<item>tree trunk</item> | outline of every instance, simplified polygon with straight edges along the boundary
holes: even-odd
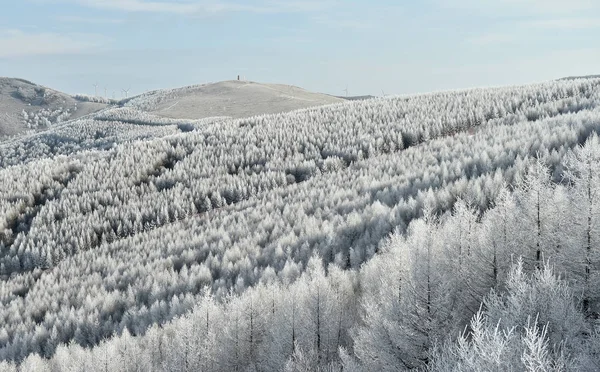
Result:
[[[539,269],[541,268],[541,224],[540,211],[541,207],[540,202],[540,191],[538,188],[537,193],[537,206],[536,204],[537,210],[537,237],[536,258],[536,268]]]
[[[591,270],[591,241],[592,219],[593,208],[592,189],[592,166],[589,157],[587,162],[588,170],[587,190],[588,206],[587,227],[586,231],[587,239],[586,253],[585,276],[585,286],[583,302],[583,306],[585,314],[589,313],[590,308],[589,287],[589,281]]]
[[[316,334],[317,350],[317,354],[318,362],[320,365],[321,357],[321,334],[320,330],[321,326],[320,305],[320,286],[318,286],[317,289],[317,327]]]

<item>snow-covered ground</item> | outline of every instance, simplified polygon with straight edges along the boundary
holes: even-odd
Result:
[[[46,129],[50,126],[59,122],[76,119],[105,108],[106,104],[87,102],[81,102],[66,94],[21,79],[5,78],[0,78],[0,137],[17,135],[28,130]]]
[[[593,320],[600,308],[600,165],[600,79],[588,78],[512,87],[465,90],[349,102],[338,101],[288,112],[234,119],[207,110],[193,111],[231,98],[270,101],[275,110],[278,102],[312,103],[313,95],[280,86],[233,82],[160,91],[139,96],[94,114],[0,143],[0,360],[20,362],[23,371],[72,370],[333,371],[407,370],[430,367],[433,371],[525,370],[530,364],[541,370],[595,370],[600,350],[600,337]],[[16,370],[13,362],[0,364],[0,370]],[[457,344],[456,339],[464,329],[478,334],[466,334]],[[232,110],[226,116],[246,115]]]
[[[280,113],[315,106],[343,102],[343,99],[323,94],[310,92],[298,87],[288,85],[259,83],[246,81],[226,81],[215,83],[207,84],[175,89],[150,92],[134,98],[127,102],[125,106],[132,106],[164,117],[178,119],[198,119],[210,117],[228,116],[234,118],[240,118],[258,115]]]

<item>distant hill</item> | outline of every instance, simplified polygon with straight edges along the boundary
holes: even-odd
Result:
[[[279,84],[267,84],[244,81],[227,81],[170,89],[163,89],[149,92],[121,101],[104,100],[98,97],[80,96],[72,96],[22,79],[10,78],[0,78],[0,137],[15,135],[28,130],[45,129],[56,123],[74,119],[102,110],[112,104],[129,107],[161,117],[173,119],[199,119],[219,117],[240,118],[266,114],[282,113],[304,108],[343,102],[356,97],[345,98],[310,92],[295,86]]]
[[[59,122],[78,118],[99,110],[107,106],[101,103],[81,102],[69,95],[49,88],[38,85],[26,80],[13,78],[0,78],[0,136],[15,135],[29,129],[42,129]]]
[[[240,118],[258,115],[280,113],[315,106],[344,102],[342,98],[307,91],[301,88],[289,85],[260,83],[234,80],[186,87],[167,90],[160,90],[149,92],[133,98],[126,102],[125,105],[160,116],[175,119],[197,119],[226,116],[234,118]]]
[[[584,79],[589,79],[600,78],[600,75],[586,75],[582,76],[575,76],[565,77],[558,80],[567,80]]]
[[[365,95],[361,96],[346,96],[348,97],[341,96],[337,96],[335,97],[339,98],[350,101],[359,101],[371,99],[377,97],[370,95]]]

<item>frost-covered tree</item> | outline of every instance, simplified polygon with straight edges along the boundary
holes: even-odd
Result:
[[[587,342],[587,328],[574,296],[567,283],[558,279],[549,267],[545,266],[529,275],[524,272],[522,261],[519,261],[510,272],[507,282],[507,294],[491,293],[484,302],[483,308],[471,320],[468,330],[461,335],[456,342],[437,348],[429,369],[433,371],[495,371],[512,370],[535,371],[575,371],[584,370],[582,348]]]
[[[429,353],[434,344],[443,340],[456,324],[456,309],[458,294],[454,285],[458,279],[458,271],[453,278],[451,268],[446,261],[437,226],[430,215],[424,220],[416,221],[409,230],[410,238],[406,240],[399,236],[394,237],[389,243],[385,257],[373,259],[364,270],[364,291],[362,320],[365,325],[358,328],[353,336],[354,351],[363,370],[385,370],[412,369],[427,366],[429,362]]]
[[[222,119],[184,124],[142,115],[144,97],[121,110],[109,111],[0,143],[0,312],[4,333],[0,332],[0,359],[21,361],[34,352],[50,358],[60,345],[73,341],[89,348],[128,330],[135,340],[148,332],[161,332],[158,345],[182,345],[172,340],[179,331],[154,331],[190,313],[204,299],[207,287],[220,307],[263,282],[281,286],[281,295],[237,305],[242,335],[248,340],[248,324],[252,318],[252,343],[246,340],[239,367],[268,362],[280,371],[298,343],[304,354],[335,362],[339,345],[353,353],[353,338],[340,331],[362,321],[356,314],[369,279],[356,280],[354,291],[341,290],[344,286],[324,285],[325,303],[305,277],[306,290],[291,298],[286,288],[301,278],[315,252],[321,256],[326,279],[343,269],[363,279],[362,264],[383,254],[385,238],[394,230],[403,235],[427,204],[440,220],[434,240],[432,284],[441,276],[453,286],[447,295],[468,307],[453,306],[452,319],[461,328],[489,287],[502,290],[511,256],[522,256],[535,268],[538,237],[533,193],[519,188],[503,214],[487,215],[486,210],[497,204],[502,187],[513,188],[538,158],[547,164],[547,198],[540,206],[541,255],[583,295],[585,279],[585,222],[571,190],[574,181],[562,182],[567,154],[599,129],[597,78],[525,86],[450,92],[371,100],[236,120]],[[428,256],[423,243],[405,263],[406,298],[420,294],[427,277],[421,260]],[[320,353],[314,354],[316,308],[327,313]],[[199,365],[230,360],[213,349]],[[232,331],[233,322],[218,321],[216,329]],[[265,308],[273,297],[280,297],[275,313]],[[263,315],[274,328],[253,327]],[[195,131],[182,133],[179,125],[194,125]],[[235,339],[216,332],[215,342]],[[210,344],[201,340],[186,344],[205,348]],[[469,208],[462,208],[456,200],[468,200]],[[173,363],[186,359],[173,352]],[[594,284],[594,269],[591,264],[589,279]],[[583,224],[571,227],[574,217]]]
[[[600,294],[597,290],[600,276],[599,270],[600,256],[600,172],[597,168],[600,163],[600,145],[598,137],[595,133],[588,139],[584,145],[576,148],[566,160],[567,178],[573,184],[571,201],[576,207],[577,212],[573,216],[576,222],[573,227],[576,231],[574,244],[583,248],[578,254],[570,257],[576,262],[581,264],[576,270],[576,276],[582,280],[583,304],[586,313],[592,311],[591,306],[592,302],[596,303]]]

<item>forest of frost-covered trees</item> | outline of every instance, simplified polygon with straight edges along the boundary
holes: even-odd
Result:
[[[599,310],[600,230],[600,143],[600,79],[581,79],[518,87],[484,89],[370,100],[237,120],[216,118],[198,122],[160,121],[132,108],[106,110],[89,119],[65,123],[50,130],[0,143],[0,346],[0,369],[41,370],[305,371],[328,370],[360,371],[428,369],[440,371],[461,370],[600,370],[600,338],[595,321]]]

